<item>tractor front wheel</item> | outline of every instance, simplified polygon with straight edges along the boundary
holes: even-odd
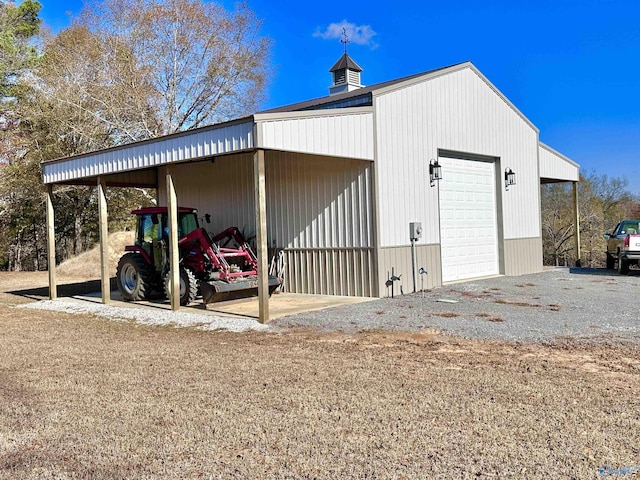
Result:
[[[152,289],[153,281],[153,269],[146,261],[142,255],[135,253],[129,253],[122,256],[119,261],[116,274],[117,282],[117,287],[125,301],[132,301],[143,300],[147,298]]]
[[[195,300],[198,292],[198,282],[193,272],[189,269],[180,266],[180,305],[184,306]],[[163,280],[165,294],[168,299],[171,299],[170,275],[166,274]]]

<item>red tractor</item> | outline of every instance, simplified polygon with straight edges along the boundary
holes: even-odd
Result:
[[[256,256],[237,228],[231,227],[212,237],[199,224],[196,209],[180,207],[178,211],[178,246],[180,257],[180,305],[191,303],[200,292],[205,304],[229,299],[257,295],[257,272],[258,264]],[[119,261],[116,274],[118,288],[124,300],[133,301],[147,299],[152,291],[162,291],[170,298],[169,277],[169,250],[168,213],[166,207],[152,207],[132,211],[137,216],[135,244],[125,248],[126,252]],[[282,282],[277,277],[269,277],[269,291],[270,295]]]

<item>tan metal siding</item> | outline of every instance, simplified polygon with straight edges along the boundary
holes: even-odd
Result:
[[[156,188],[156,181],[157,177],[155,169],[148,169],[146,170],[134,171],[117,174],[106,177],[107,185],[110,186],[134,186],[138,187],[142,186]]]
[[[371,192],[371,171],[370,162],[356,160],[314,156],[280,152],[268,152],[266,157],[268,200],[268,224],[270,240],[280,247],[291,248],[356,247],[373,247]]]
[[[579,166],[564,156],[540,142],[539,147],[540,171],[540,177],[544,179],[563,181],[579,181]]]
[[[248,149],[253,147],[253,119],[244,122],[225,125],[195,131],[115,148],[103,151],[51,162],[43,163],[43,179],[45,184],[63,182],[85,177],[109,174],[145,168]]]
[[[183,206],[197,208],[200,214],[211,213],[211,224],[204,226],[211,232],[219,232],[230,226],[236,226],[248,236],[255,235],[255,225],[253,171],[253,158],[251,154],[236,155],[220,157],[213,162],[204,162],[188,164],[180,164],[173,167],[174,184],[177,192],[179,204]],[[166,205],[166,192],[164,188],[159,188],[160,205]],[[164,186],[164,177],[161,182]]]
[[[543,269],[543,262],[542,239],[538,237],[536,238],[530,238],[505,240],[504,245],[505,275],[514,276],[531,273],[541,272]]]
[[[334,295],[371,297],[375,295],[373,280],[374,262],[374,248],[323,248],[319,249],[285,249],[287,267],[285,277],[285,290],[289,292]]]
[[[256,116],[256,126],[259,131],[258,136],[260,140],[259,147],[269,149],[312,154],[373,160],[373,115],[370,111],[362,112],[358,108],[356,113],[345,113],[347,110],[333,111],[315,116],[309,112],[304,112],[304,117],[299,115],[292,118],[279,118],[273,115],[266,116],[268,120],[260,121],[261,116]]]
[[[413,285],[411,259],[411,247],[399,247],[381,248],[379,252],[379,296],[383,297],[390,296],[390,290],[386,287],[385,283],[390,276],[392,271],[402,279],[394,285],[395,293],[400,293],[400,286],[401,284],[405,293],[409,293],[413,291]],[[428,271],[424,276],[424,288],[433,288],[441,285],[442,272],[441,271],[440,246],[432,244],[428,245],[416,245],[416,257],[417,271],[422,267]],[[417,279],[416,287],[419,291],[421,287],[421,275],[416,273]]]
[[[266,152],[267,222],[269,248],[285,248],[287,263],[286,289],[294,292],[373,296],[373,244],[371,190],[371,163],[366,161],[278,152]],[[253,188],[253,165],[251,153],[217,158],[214,163],[182,164],[173,167],[175,184],[180,204],[197,208],[202,214],[211,213],[213,222],[205,227],[214,233],[234,224],[248,236],[254,235],[255,227]],[[162,205],[166,199],[162,177],[158,195]]]
[[[267,167],[268,229],[271,244],[285,249],[287,272],[285,279],[285,289],[292,292],[322,294],[368,296],[375,295],[373,282],[374,262],[371,192],[371,163],[365,161],[274,152],[267,152]]]
[[[444,150],[499,158],[496,168],[502,172],[507,166],[517,173],[517,184],[502,194],[503,233],[505,238],[531,237],[539,235],[540,229],[539,205],[537,200],[539,184],[537,151],[538,145],[537,131],[528,123],[480,76],[471,67],[418,83],[374,97],[377,127],[377,150],[380,237],[382,247],[408,244],[408,224],[413,221],[423,221],[425,243],[439,243],[438,187],[429,187],[429,160],[438,158],[439,151]],[[500,181],[496,187],[504,190],[504,184]]]

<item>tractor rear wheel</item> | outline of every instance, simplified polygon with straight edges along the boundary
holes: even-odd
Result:
[[[180,305],[184,306],[195,300],[198,292],[198,282],[193,272],[189,269],[180,266]],[[170,275],[166,274],[163,280],[163,283],[166,297],[170,300],[171,298],[170,279]]]
[[[116,276],[118,289],[125,301],[134,301],[146,299],[151,291],[153,286],[153,271],[152,266],[148,264],[142,255],[135,253],[127,253],[120,258],[117,268]]]

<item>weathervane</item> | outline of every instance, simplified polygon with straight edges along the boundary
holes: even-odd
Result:
[[[344,28],[343,27],[342,32],[343,39],[340,40],[343,45],[344,43],[344,49],[345,55],[347,52],[347,44],[350,43],[346,32],[346,28]]]

